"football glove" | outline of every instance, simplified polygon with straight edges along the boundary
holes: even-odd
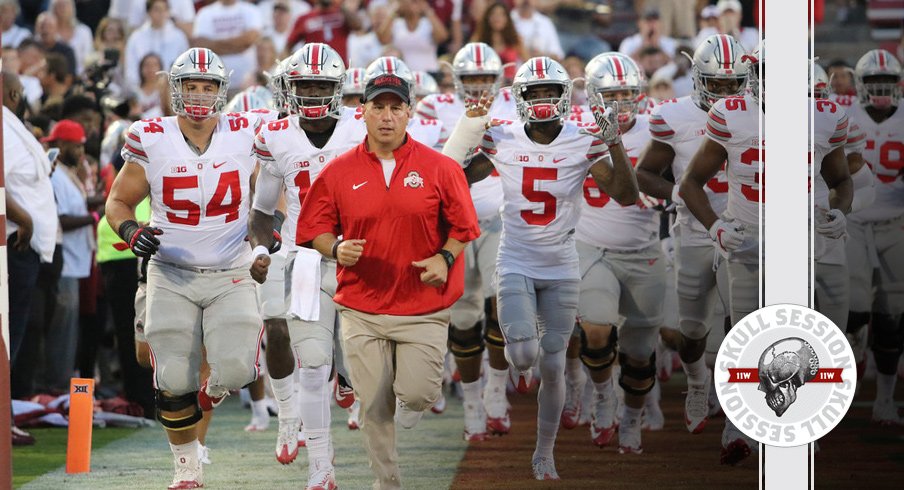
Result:
[[[720,249],[726,252],[731,252],[737,249],[743,243],[744,237],[744,225],[731,222],[726,222],[721,219],[717,219],[709,229],[709,233],[711,237],[716,243]]]
[[[825,220],[827,221],[818,220],[815,228],[818,233],[832,239],[837,239],[843,237],[846,232],[846,219],[844,213],[838,209],[831,209],[825,213]]]
[[[119,231],[120,237],[127,243],[134,254],[139,257],[148,258],[156,254],[160,246],[160,242],[157,236],[162,235],[163,231],[158,228],[146,225],[142,226],[133,220],[129,220],[121,224]]]

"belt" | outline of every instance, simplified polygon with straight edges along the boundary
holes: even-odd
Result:
[[[207,268],[202,268],[167,262],[162,261],[158,260],[152,260],[151,262],[152,264],[161,265],[178,269],[198,273],[204,274],[208,274],[219,273],[234,270],[238,268],[223,268],[219,269]]]

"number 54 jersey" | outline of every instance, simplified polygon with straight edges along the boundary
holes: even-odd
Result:
[[[505,121],[487,130],[478,149],[492,161],[501,178],[504,200],[502,217],[503,228],[497,261],[497,271],[499,275],[514,273],[537,279],[579,279],[578,257],[574,240],[574,231],[578,221],[584,179],[593,163],[609,154],[607,146],[597,138],[582,133],[575,123],[567,121],[554,141],[546,145],[536,143],[527,136],[523,123]]]
[[[206,151],[201,156],[193,151],[183,136],[175,116],[139,121],[130,126],[122,153],[124,160],[140,164],[144,169],[150,189],[152,211],[150,224],[162,230],[159,252],[152,259],[174,264],[205,269],[225,269],[246,266],[250,261],[249,245],[244,240],[247,233],[247,218],[249,207],[250,179],[255,167],[255,158],[250,154],[259,120],[252,115],[231,113],[218,115],[218,122]]]

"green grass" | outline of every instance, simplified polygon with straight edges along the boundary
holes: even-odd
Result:
[[[41,428],[28,430],[37,440],[36,445],[14,448],[12,456],[13,464],[13,487],[17,488],[40,476],[65,464],[68,433],[67,428]],[[121,428],[94,428],[93,433],[93,450],[97,450],[116,440],[126,437],[135,433],[137,429]]]

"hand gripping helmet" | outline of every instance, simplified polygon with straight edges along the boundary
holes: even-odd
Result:
[[[893,106],[897,106],[902,96],[901,79],[901,64],[892,54],[885,50],[879,49],[874,49],[863,55],[858,61],[854,70],[854,77],[858,99],[862,105],[883,109]],[[876,80],[872,77],[888,78],[885,80]]]
[[[225,109],[228,112],[245,112],[257,109],[273,109],[273,94],[265,87],[254,85],[237,94],[230,100]]]
[[[349,68],[346,72],[346,77],[344,81],[342,92],[343,96],[363,96],[365,88],[365,79],[366,81],[365,70],[362,68]]]
[[[626,128],[632,124],[639,110],[639,102],[643,99],[642,92],[645,77],[633,60],[621,53],[609,52],[595,56],[586,66],[585,71],[586,89],[589,105],[595,117],[599,117],[610,106],[618,116],[619,127]],[[615,101],[605,101],[604,92],[631,91],[631,96],[629,100]]]
[[[413,105],[416,99],[415,88],[415,78],[413,73],[407,65],[403,61],[396,57],[390,56],[386,56],[375,59],[366,69],[365,81],[381,75],[388,74],[399,76],[407,81],[411,89],[409,99]]]
[[[203,48],[191,48],[177,57],[170,70],[169,77],[172,110],[177,115],[199,120],[216,117],[225,107],[227,100],[226,96],[229,83],[229,75],[219,56],[209,49]],[[190,94],[184,92],[184,83],[190,80],[208,80],[218,84],[218,92],[208,94],[196,93]]]
[[[515,101],[517,113],[520,119],[525,122],[535,122],[550,121],[567,118],[570,111],[572,82],[563,66],[556,61],[548,57],[534,57],[529,60],[518,69],[514,78],[511,91]],[[558,97],[541,99],[525,100],[524,96],[530,87],[541,85],[557,85],[562,88],[562,92]]]
[[[748,67],[748,89],[754,99],[758,104],[762,100],[765,104],[765,92],[760,90],[760,81],[763,77],[765,73],[765,67],[766,63],[765,56],[765,39],[762,39],[760,43],[751,55],[746,55],[742,57],[742,61],[747,63]]]
[[[813,78],[809,81],[812,83],[811,97],[818,99],[826,99],[829,94],[829,79],[827,74],[823,68],[819,64],[814,61],[811,61],[813,70],[812,73]]]
[[[457,95],[466,104],[478,101],[484,91],[495,97],[502,81],[503,65],[499,56],[489,45],[481,42],[473,42],[465,45],[457,52],[453,60],[452,67],[453,82]],[[495,77],[494,82],[490,84],[465,84],[461,77],[474,76],[486,76],[488,75]]]
[[[346,70],[344,63],[338,53],[328,45],[321,43],[308,43],[294,53],[287,61],[283,77],[286,89],[286,94],[291,113],[295,114],[304,119],[314,120],[329,117],[338,117],[342,106],[341,96]],[[304,81],[323,81],[332,82],[334,86],[332,94],[322,97],[311,97],[297,95],[298,83]]]
[[[415,92],[418,99],[425,97],[428,95],[439,93],[439,87],[435,79],[428,73],[424,71],[416,71],[413,73],[415,81]]]
[[[703,109],[707,110],[719,99],[729,96],[742,95],[747,87],[748,65],[742,60],[746,53],[744,49],[733,37],[723,34],[709,36],[697,47],[691,60],[694,86],[693,98],[697,105]],[[737,84],[737,91],[727,94],[720,94],[708,89],[707,82],[714,79],[723,80],[735,80]]]

